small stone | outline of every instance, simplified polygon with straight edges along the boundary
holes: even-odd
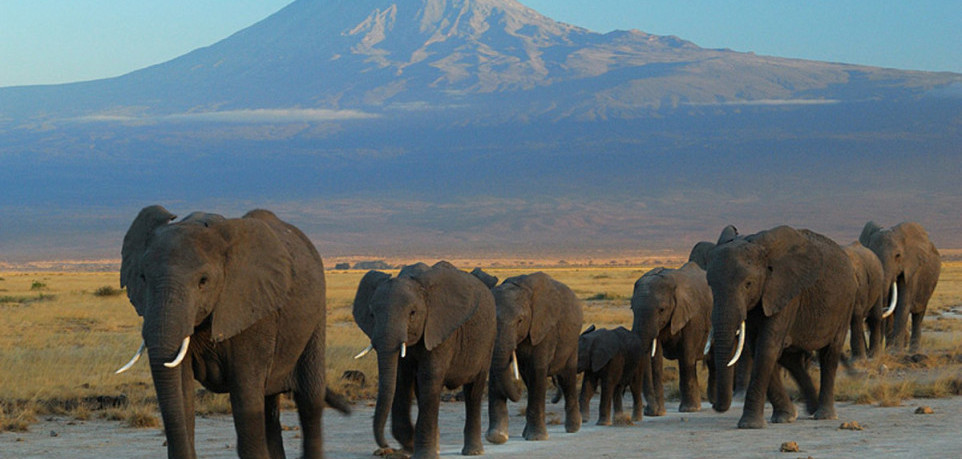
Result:
[[[915,411],[915,414],[934,414],[934,410],[929,406],[920,406],[922,407],[918,407]]]
[[[782,443],[780,448],[780,452],[800,452],[799,445],[794,441],[791,441]]]
[[[850,422],[844,422],[839,426],[839,430],[845,430],[860,431],[865,428],[856,421],[852,421]]]
[[[50,433],[50,437],[57,437],[60,435],[55,431],[51,430]]]

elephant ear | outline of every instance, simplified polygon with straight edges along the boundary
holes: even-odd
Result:
[[[736,239],[739,235],[738,231],[736,227],[732,225],[727,225],[722,231],[716,244],[717,245],[721,245],[732,241]]]
[[[474,315],[486,294],[493,307],[493,299],[490,292],[478,279],[463,271],[444,268],[434,268],[415,278],[421,284],[426,310],[424,337],[426,350],[432,350],[443,342],[456,330]]]
[[[373,336],[375,324],[375,319],[372,311],[370,307],[370,301],[378,287],[390,279],[390,275],[380,271],[370,270],[365,275],[360,281],[354,301],[353,306],[353,316],[360,329],[369,337]]]
[[[694,285],[687,285],[694,282],[684,282],[688,279],[687,275],[705,277],[705,272],[694,263],[688,263],[677,271],[678,276],[673,281],[674,301],[675,307],[670,320],[670,331],[671,335],[677,335],[690,321],[697,313],[699,309],[698,305],[700,301],[704,301],[704,299],[697,297],[700,293]],[[688,273],[687,270],[697,271],[693,273]],[[704,281],[706,285],[708,281]]]
[[[771,316],[779,312],[799,295],[802,291],[811,287],[818,278],[822,262],[822,255],[817,246],[799,231],[786,226],[782,226],[758,234],[752,242],[761,244],[767,250],[768,276],[762,295],[762,300],[765,316]]]
[[[708,241],[700,241],[692,249],[688,258],[688,262],[694,262],[703,269],[707,269],[708,257],[709,252],[716,246],[716,244]]]
[[[859,241],[864,247],[869,247],[873,235],[878,232],[882,230],[882,227],[873,221],[868,221],[865,225],[859,237]]]
[[[224,287],[219,299],[212,312],[212,337],[217,342],[226,340],[271,314],[276,314],[287,302],[292,281],[292,258],[285,245],[265,222],[254,218],[241,218],[228,220],[211,226],[218,230],[227,243],[224,272]]]
[[[597,372],[604,368],[610,361],[618,350],[619,345],[617,336],[613,330],[601,329],[590,343],[589,357],[591,372]]]
[[[124,238],[122,248],[122,262],[120,272],[120,282],[121,288],[126,288],[128,297],[140,317],[144,315],[146,304],[146,285],[143,279],[144,272],[142,262],[142,258],[155,229],[166,225],[177,217],[161,206],[153,205],[142,209],[132,223]]]
[[[531,324],[529,333],[532,345],[538,345],[557,328],[559,320],[558,308],[565,304],[566,300],[560,287],[553,279],[546,274],[539,272],[527,276],[522,283],[530,294]]]

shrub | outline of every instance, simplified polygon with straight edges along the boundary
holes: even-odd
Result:
[[[33,281],[30,288],[32,290],[41,290],[47,288],[47,284],[39,281]]]
[[[117,289],[113,287],[109,286],[103,286],[94,291],[93,295],[100,297],[108,297],[117,296],[123,293],[125,291],[122,289]]]

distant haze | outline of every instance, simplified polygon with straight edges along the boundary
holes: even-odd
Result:
[[[723,226],[732,223],[747,233],[782,224],[811,228],[844,243],[854,240],[868,219],[887,226],[907,219],[921,222],[939,247],[962,247],[958,218],[962,197],[958,175],[962,127],[962,74],[905,71],[790,59],[703,48],[681,38],[622,31],[603,34],[557,22],[512,0],[300,1],[212,46],[121,77],[76,84],[0,89],[0,259],[112,257],[118,253],[124,230],[141,207],[159,202],[181,216],[199,209],[237,216],[254,207],[267,207],[306,230],[324,254],[421,254],[616,253],[620,250],[687,251],[697,240],[714,240]]]

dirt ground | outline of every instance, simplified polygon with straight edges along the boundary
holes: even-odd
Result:
[[[791,424],[770,425],[762,430],[737,430],[736,426],[742,407],[736,402],[728,413],[714,413],[706,402],[701,413],[670,412],[664,417],[648,417],[632,426],[601,427],[594,424],[595,417],[576,434],[565,433],[563,424],[549,426],[550,439],[542,442],[527,442],[520,437],[524,420],[517,405],[512,404],[511,439],[504,445],[485,444],[485,457],[523,457],[527,459],[569,457],[614,458],[658,456],[663,457],[832,457],[959,457],[962,452],[962,431],[957,423],[962,417],[962,396],[944,399],[910,400],[895,408],[841,403],[837,405],[840,420],[822,421],[802,418]],[[34,425],[28,433],[0,433],[0,458],[40,457],[45,458],[150,458],[165,457],[164,437],[158,429],[133,429],[111,421],[73,421],[63,418],[48,418]],[[356,406],[353,415],[347,418],[329,409],[325,413],[325,450],[329,458],[370,458],[375,448],[371,427],[373,408],[365,404]],[[236,458],[234,424],[228,415],[197,419],[197,454],[204,458]],[[442,403],[441,456],[446,457],[459,456],[462,443],[463,403]],[[296,413],[282,413],[282,424],[291,427],[284,435],[288,457],[300,457],[300,443]],[[561,404],[549,406],[549,419],[563,420],[563,411]],[[781,453],[780,446],[785,442],[797,442],[800,451]],[[840,429],[841,423],[854,421],[863,427],[861,431]],[[930,406],[933,414],[916,414],[916,408]],[[598,399],[596,395],[591,410],[596,415]]]

